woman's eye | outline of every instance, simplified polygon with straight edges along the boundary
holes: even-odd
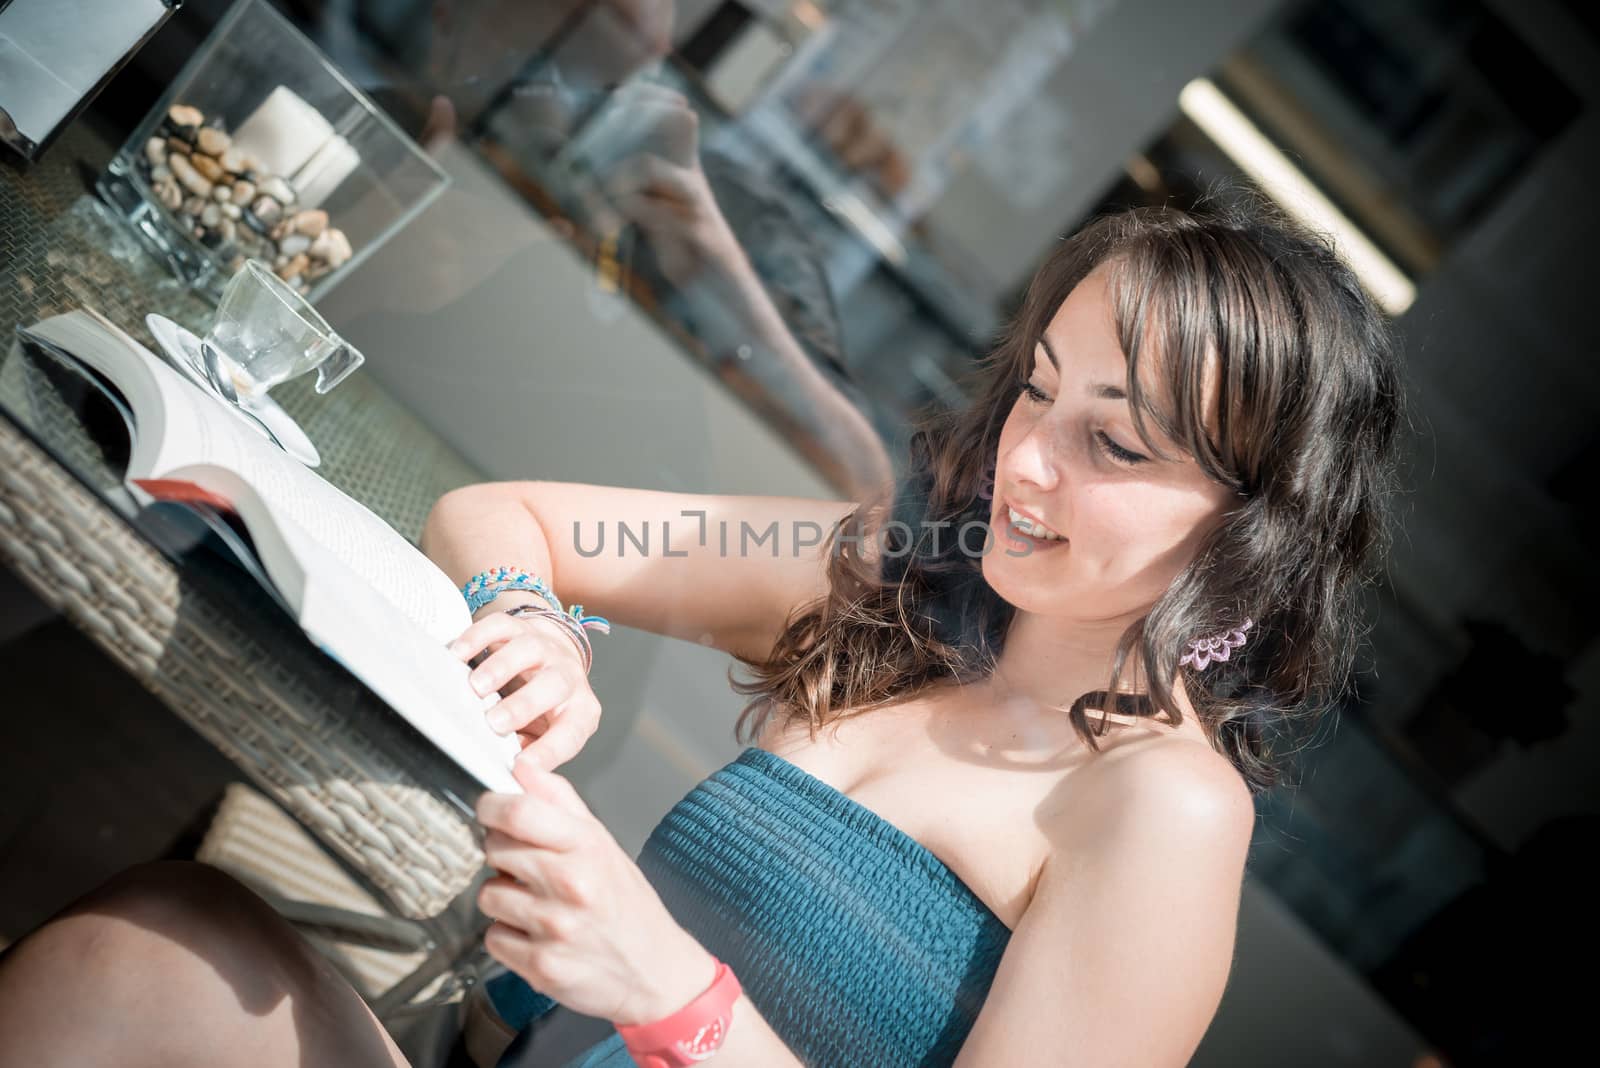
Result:
[[[1048,403],[1050,399],[1049,395],[1030,381],[1024,381],[1022,384],[1022,391],[1029,399],[1036,403]]]
[[[1119,445],[1103,431],[1097,431],[1096,436],[1107,455],[1115,461],[1130,466],[1145,462],[1148,458],[1140,454],[1132,452]]]

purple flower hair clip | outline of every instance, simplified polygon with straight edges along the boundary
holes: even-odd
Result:
[[[1233,650],[1242,646],[1246,640],[1246,632],[1253,626],[1253,621],[1247,617],[1240,626],[1215,636],[1192,640],[1188,645],[1189,651],[1180,660],[1180,664],[1190,667],[1197,671],[1203,670],[1213,661],[1228,661]]]

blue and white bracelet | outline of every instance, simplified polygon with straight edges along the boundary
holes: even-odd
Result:
[[[610,622],[603,617],[585,614],[581,603],[564,608],[555,593],[543,579],[519,568],[501,567],[476,574],[460,589],[470,611],[474,613],[502,593],[515,590],[536,593],[544,599],[546,605],[530,604],[519,605],[507,610],[507,614],[517,617],[530,616],[547,616],[560,622],[579,647],[582,654],[586,673],[592,663],[592,650],[585,630],[592,628],[603,634],[610,634]]]
[[[557,612],[564,612],[560,601],[546,582],[541,578],[520,568],[501,567],[481,572],[469,579],[460,590],[467,603],[469,611],[474,613],[501,593],[514,590],[538,593]]]

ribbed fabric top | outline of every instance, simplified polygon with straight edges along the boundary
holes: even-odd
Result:
[[[639,865],[676,919],[708,949],[732,967],[753,1004],[807,1065],[928,1066],[951,1064],[981,1008],[1011,932],[956,874],[923,845],[875,812],[780,756],[752,746],[690,791],[656,826],[640,853]],[[631,1064],[613,1028],[609,1037],[569,1063],[590,1066]],[[558,1007],[536,992],[530,1020]],[[507,1004],[503,988],[495,1002]]]

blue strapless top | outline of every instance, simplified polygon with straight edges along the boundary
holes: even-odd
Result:
[[[917,840],[854,799],[772,752],[752,747],[692,789],[655,827],[637,861],[675,918],[711,952],[731,966],[757,1010],[805,1064],[827,1066],[932,1066],[952,1063],[984,1002],[1011,932],[953,871]],[[500,1065],[625,1068],[633,1063],[611,1023],[573,1014],[510,973],[489,982],[488,990],[502,1017],[521,1031]],[[564,1047],[540,1043],[546,1030],[583,1036]]]

